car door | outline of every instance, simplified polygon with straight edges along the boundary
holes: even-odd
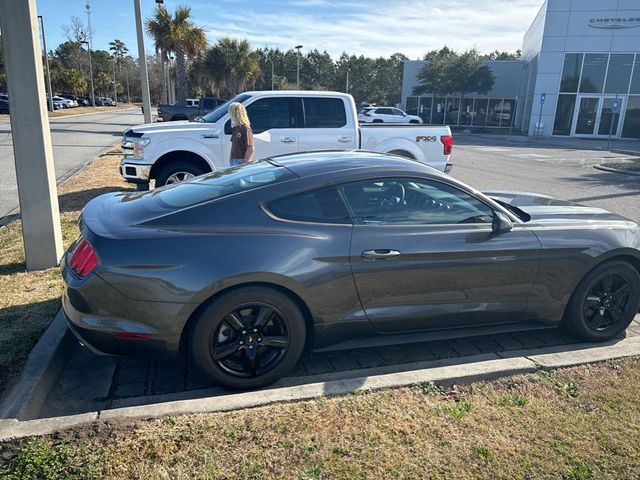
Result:
[[[386,123],[392,121],[391,110],[392,109],[386,108],[378,108],[376,111],[377,115],[377,118],[381,119],[381,120]]]
[[[260,98],[246,106],[247,111],[254,137],[255,153],[253,159],[257,160],[283,154],[299,152],[299,137],[302,125],[303,125],[301,99],[290,96],[277,97],[273,96]],[[232,129],[230,120],[227,120],[224,127],[223,149],[222,154],[224,159],[228,162],[231,146],[231,137]]]
[[[311,97],[302,97],[304,117],[304,129],[300,130],[299,145],[300,151],[332,150],[357,148],[356,126],[353,122],[352,117],[347,115],[347,108],[346,99],[339,97],[313,96]]]
[[[394,118],[393,122],[400,123],[408,123],[408,119],[406,117],[405,113],[398,109],[393,108],[395,109],[391,109]]]
[[[355,219],[350,250],[350,256],[354,278],[364,310],[375,329],[382,332],[396,332],[516,322],[526,314],[529,295],[539,268],[541,248],[537,237],[520,224],[515,222],[512,231],[497,234],[492,230],[493,208],[457,186],[438,180],[399,177],[370,179],[338,186]]]

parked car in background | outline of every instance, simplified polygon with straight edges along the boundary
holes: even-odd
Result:
[[[81,101],[84,106],[88,106],[91,105],[91,98],[86,96],[79,96],[77,97],[80,104]]]
[[[95,101],[96,106],[115,106],[117,105],[115,101],[109,97],[97,97]]]
[[[4,99],[0,99],[0,114],[9,114],[10,112],[9,104],[8,100]]]
[[[58,96],[68,100],[69,100],[73,102],[73,106],[76,107],[80,106],[82,103],[82,101],[78,99],[79,98],[75,95],[71,94],[62,94]]]
[[[409,115],[397,108],[393,107],[366,107],[358,114],[358,120],[362,123],[399,123],[422,124],[423,122],[420,116]]]
[[[191,107],[198,107],[199,103],[199,99],[192,99],[188,98],[187,100],[186,98],[186,106]]]
[[[209,97],[203,97],[195,101],[195,105],[177,105],[161,104],[157,106],[158,121],[177,121],[192,120],[197,117],[202,116],[210,112],[226,101],[219,98]],[[189,99],[193,101],[195,99]]]
[[[54,96],[53,98],[54,102],[57,102],[62,104],[64,109],[65,108],[73,108],[77,106],[77,105],[74,101],[64,98],[60,96]]]
[[[306,349],[352,346],[354,340],[394,335],[396,341],[412,342],[416,333],[448,330],[450,335],[480,334],[487,326],[509,330],[559,326],[585,341],[608,341],[625,331],[640,307],[640,228],[633,221],[601,209],[528,193],[498,192],[482,193],[426,165],[396,156],[369,152],[332,151],[287,155],[231,168],[150,192],[124,192],[104,194],[85,205],[80,222],[81,234],[60,262],[64,281],[62,308],[71,330],[90,349],[99,353],[164,359],[187,351],[197,367],[224,386],[239,389],[262,387],[289,373]]]
[[[122,147],[133,147],[133,155],[126,156],[121,163],[120,172],[127,181],[146,187],[150,179],[155,179],[156,186],[173,183],[212,171],[229,167],[232,129],[228,109],[231,102],[242,102],[246,107],[254,134],[255,160],[282,154],[305,151],[362,149],[399,155],[414,159],[442,171],[449,171],[452,166],[449,160],[454,139],[448,126],[399,125],[379,126],[358,123],[355,104],[351,95],[338,92],[304,91],[257,91],[243,93],[206,115],[198,122],[141,125],[125,130]]]

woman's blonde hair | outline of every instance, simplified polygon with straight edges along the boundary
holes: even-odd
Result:
[[[232,122],[236,126],[242,126],[242,125],[250,127],[250,122],[247,113],[246,109],[243,104],[238,102],[234,102],[230,105],[229,110]]]

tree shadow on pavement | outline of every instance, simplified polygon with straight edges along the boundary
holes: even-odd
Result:
[[[566,199],[575,202],[591,200],[608,198],[631,197],[640,195],[640,178],[628,175],[610,172],[598,171],[594,169],[593,173],[585,174],[579,176],[561,177],[560,180],[584,185],[586,187],[614,187],[619,190],[623,190],[623,192],[609,193],[601,196],[591,195],[583,197]]]
[[[100,187],[79,191],[75,191],[63,194],[59,196],[59,206],[61,212],[67,212],[80,211],[91,200],[99,196],[104,194],[123,191],[127,190],[126,187],[119,188],[114,186],[115,187]]]

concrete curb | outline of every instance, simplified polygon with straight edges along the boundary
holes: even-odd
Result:
[[[325,396],[343,395],[359,391],[401,387],[423,382],[432,382],[443,385],[459,384],[534,371],[539,368],[556,368],[631,356],[640,355],[640,337],[631,337],[612,342],[605,346],[586,344],[552,347],[541,350],[522,351],[520,356],[513,356],[423,369],[337,380],[233,394],[222,397],[183,400],[120,408],[71,416],[25,421],[19,421],[15,419],[0,420],[0,441],[34,435],[45,435],[64,428],[68,428],[97,420],[108,420],[130,418],[150,418],[167,415],[220,412],[262,406],[278,402],[305,400]]]
[[[93,115],[106,113],[113,112],[119,112],[139,109],[139,107],[130,107],[126,108],[123,108],[111,110],[107,110],[95,112],[90,112],[82,113],[67,115],[53,116],[49,116],[49,122],[60,119],[72,118],[80,116]]]
[[[36,418],[41,410],[45,400],[53,387],[72,351],[72,346],[75,340],[68,328],[61,309],[31,352],[18,380],[0,408],[0,418],[25,420]]]
[[[640,148],[639,146],[638,150],[618,149],[612,149],[611,152],[614,153],[618,153],[622,154],[640,156]]]
[[[600,170],[615,173],[633,176],[640,176],[640,172],[630,171],[619,169],[608,167],[605,165],[594,165],[594,168]]]

